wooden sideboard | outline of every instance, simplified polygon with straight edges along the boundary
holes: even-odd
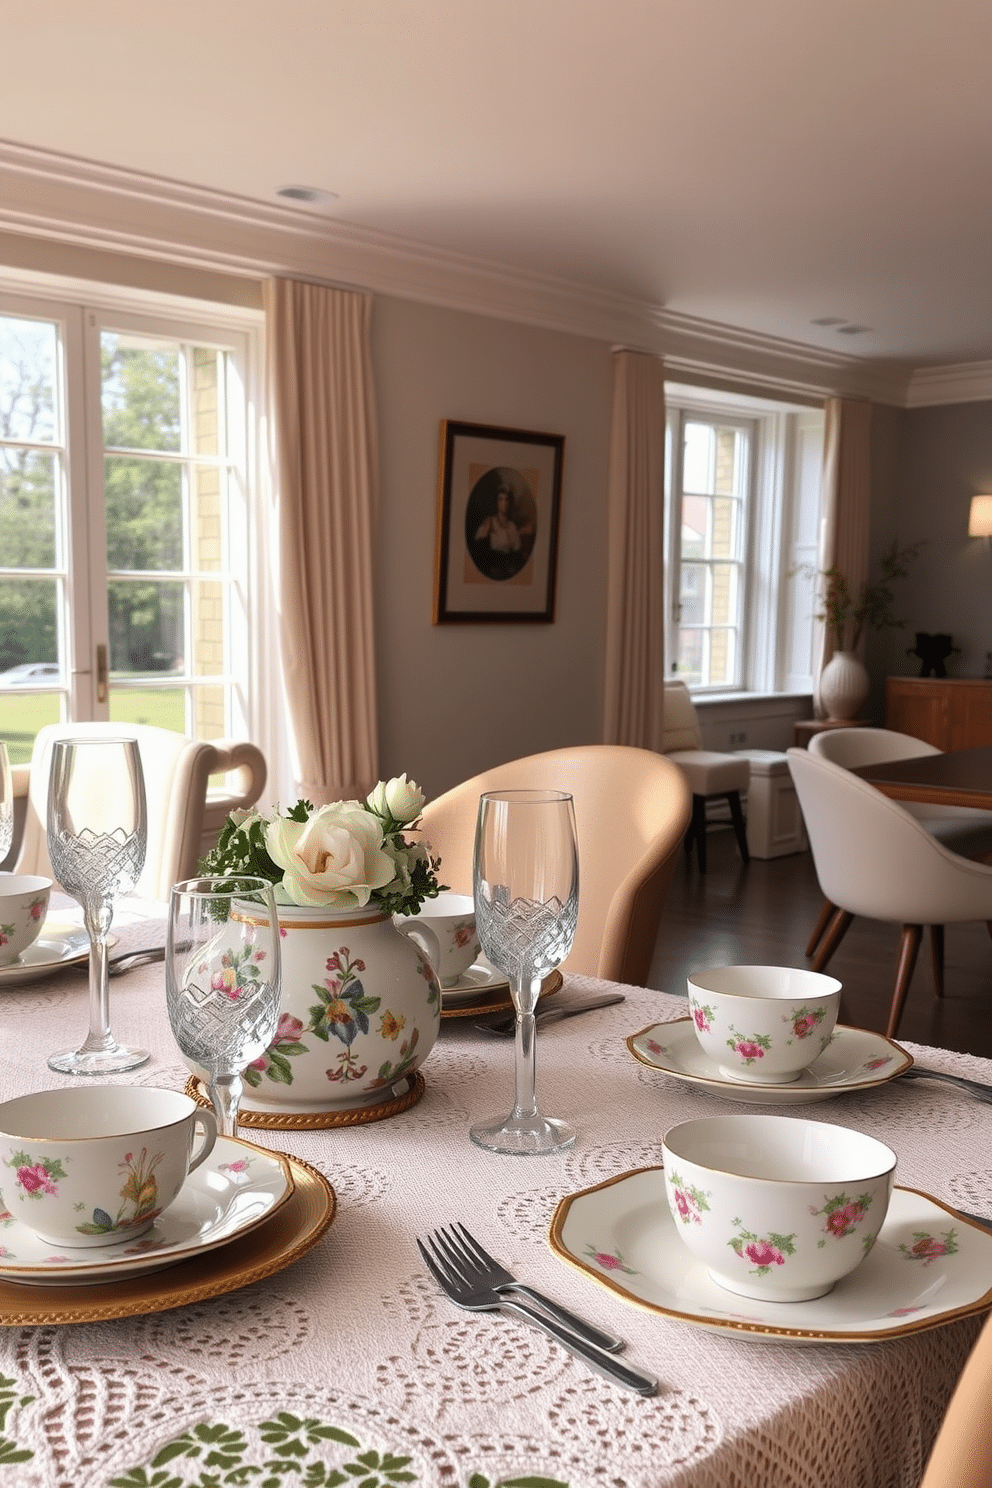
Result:
[[[945,751],[992,745],[992,679],[972,678],[899,677],[891,676],[886,679],[885,727],[924,740]]]

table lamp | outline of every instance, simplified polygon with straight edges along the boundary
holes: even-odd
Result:
[[[992,495],[985,494],[973,496],[971,500],[968,531],[969,536],[976,537],[986,537],[992,549]]]

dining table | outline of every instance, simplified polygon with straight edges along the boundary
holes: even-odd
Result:
[[[226,1285],[211,1296],[196,1288],[197,1258],[139,1278],[53,1286],[0,1279],[0,1488],[207,1488],[212,1485],[492,1488],[855,1488],[915,1488],[960,1371],[992,1301],[992,1234],[958,1213],[992,1218],[992,1104],[952,1085],[898,1075],[912,1063],[992,1085],[992,1062],[965,1054],[875,1038],[880,1052],[845,1089],[757,1097],[658,1067],[688,1028],[684,988],[615,987],[565,970],[562,987],[541,1000],[546,1010],[611,990],[624,1001],[542,1026],[537,1036],[538,1096],[543,1111],[566,1118],[579,1134],[570,1151],[536,1158],[490,1154],[469,1141],[471,1123],[512,1104],[513,1042],[489,1032],[464,1006],[446,1017],[424,1066],[422,1098],[385,1119],[325,1128],[242,1128],[233,1171],[278,1152],[331,1186],[316,1241],[269,1275],[254,1263],[273,1218],[226,1247]],[[923,1228],[910,1216],[885,1259],[896,1303],[862,1299],[846,1320],[826,1302],[798,1304],[755,1323],[746,1299],[714,1295],[701,1307],[667,1211],[659,1166],[665,1130],[690,1118],[758,1111],[853,1126],[895,1149],[901,1213],[929,1216]],[[459,1222],[518,1277],[627,1342],[622,1358],[658,1376],[658,1392],[646,1397],[613,1385],[528,1322],[506,1313],[460,1311],[444,1296],[423,1262],[415,1240]],[[47,1069],[47,1054],[87,1027],[85,964],[0,986],[0,1098],[73,1083]],[[108,1083],[185,1089],[190,1075],[169,1032],[163,964],[151,961],[111,980],[114,1034],[151,1050],[148,1064]],[[115,954],[165,942],[165,907],[143,902],[114,917]],[[956,1252],[975,1272],[967,1307],[940,1301]],[[0,1267],[11,1243],[0,1222]]]
[[[901,801],[992,810],[992,744],[973,748],[885,761],[854,768],[852,772],[866,780],[888,797]]]

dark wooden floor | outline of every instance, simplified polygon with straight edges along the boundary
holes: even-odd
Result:
[[[808,966],[804,951],[823,900],[809,853],[742,864],[731,830],[717,829],[708,833],[708,873],[701,877],[694,859],[680,858],[663,917],[648,985],[684,995],[686,975],[693,971],[725,964],[764,964]],[[934,996],[928,935],[921,948],[897,1038],[992,1057],[992,939],[983,923],[947,926],[945,949],[945,996],[941,1002]],[[894,981],[900,927],[861,919],[854,922],[828,968],[843,984],[847,1021],[884,1031]]]

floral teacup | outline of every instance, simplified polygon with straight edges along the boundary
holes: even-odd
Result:
[[[804,969],[768,966],[728,966],[697,972],[688,977],[688,994],[695,1035],[702,1049],[726,1078],[752,1084],[782,1084],[792,1082],[819,1057],[831,1040],[840,1005],[841,983],[833,978]]]
[[[758,1115],[735,1115],[687,1121],[668,1130],[662,1142],[666,1193],[676,1229],[684,1244],[706,1265],[711,1279],[731,1292],[751,1298],[798,1302],[824,1295],[869,1254],[887,1213],[897,1156],[882,1142],[854,1130],[817,1121]]]
[[[62,1249],[104,1246],[141,1236],[178,1195],[189,1172],[201,1164],[215,1145],[216,1125],[212,1110],[202,1109],[186,1095],[165,1089],[99,1085],[73,1089],[53,1089],[16,1098],[0,1105],[0,1197],[6,1210],[44,1241]],[[197,1125],[204,1135],[195,1155],[193,1145]]]
[[[38,937],[47,913],[52,884],[50,879],[38,876],[0,873],[0,967],[12,964]]]

